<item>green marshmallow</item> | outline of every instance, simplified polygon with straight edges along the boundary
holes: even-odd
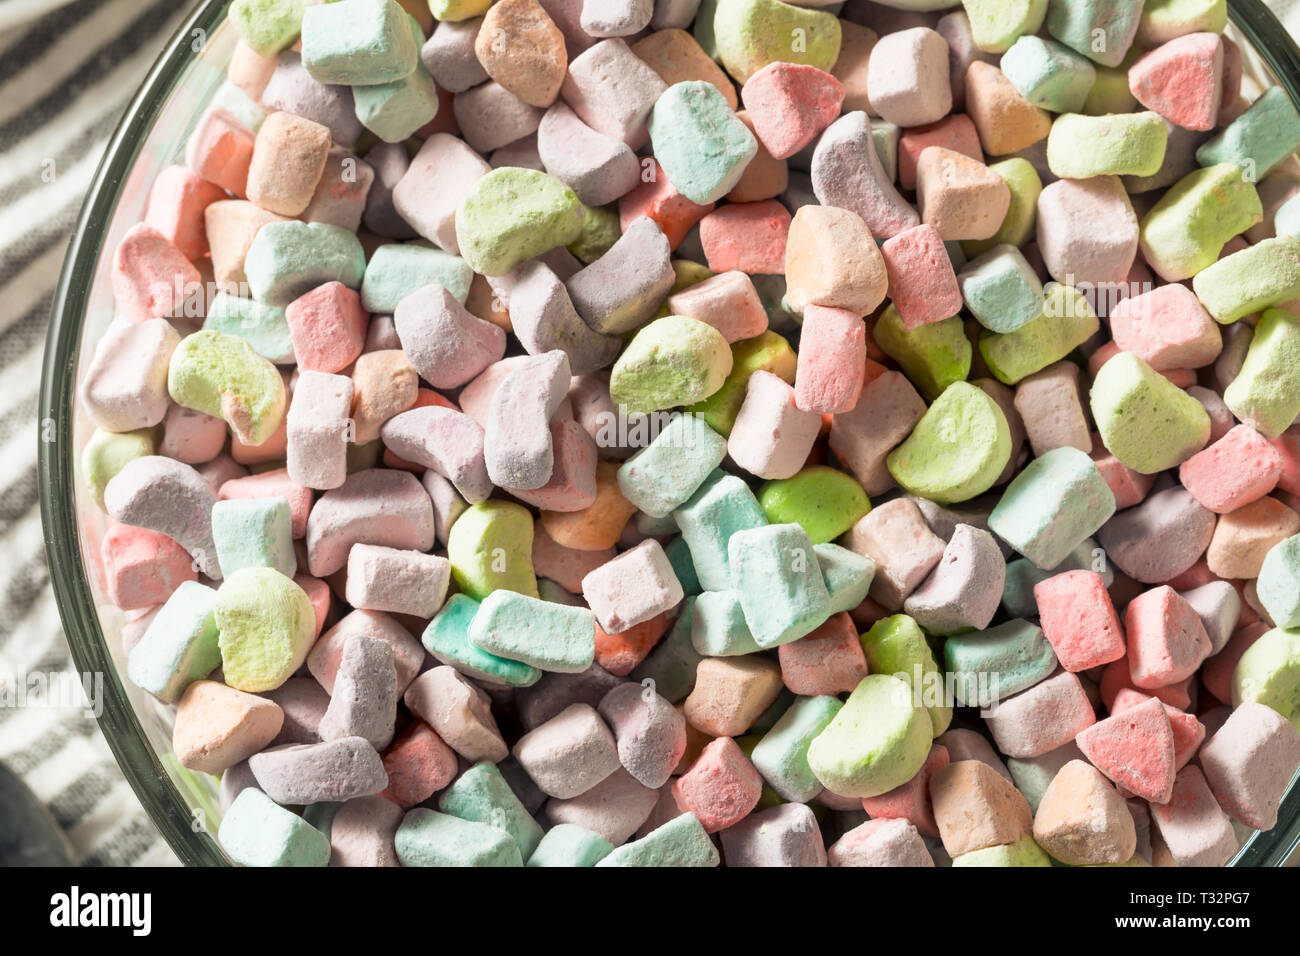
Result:
[[[528,859],[542,841],[543,831],[512,790],[495,764],[483,760],[462,773],[439,797],[438,808],[443,813],[468,821],[486,824],[502,830],[512,838],[518,846],[521,858]]]
[[[726,440],[693,415],[674,415],[652,442],[618,468],[617,477],[619,488],[626,499],[650,517],[666,517],[687,501],[726,457]]]
[[[1000,67],[1003,73],[1028,101],[1037,106],[1059,113],[1081,112],[1096,78],[1096,70],[1090,61],[1062,44],[1030,35],[1018,38],[1001,58]]]
[[[416,807],[407,812],[395,834],[394,847],[401,864],[407,867],[521,867],[523,863],[518,844],[507,831],[485,824],[467,820],[421,807]]]
[[[823,465],[805,467],[791,478],[768,481],[763,485],[758,499],[768,522],[775,524],[795,523],[801,526],[815,544],[830,542],[842,535],[871,510],[871,504],[860,483],[848,473]]]
[[[759,502],[747,484],[736,476],[717,472],[680,508],[673,514],[689,550],[700,583],[708,592],[730,589],[731,575],[728,545],[732,534],[767,524],[766,516]]]
[[[1012,385],[1064,358],[1094,335],[1100,327],[1098,318],[1085,297],[1072,287],[1050,282],[1046,288],[1042,314],[1014,331],[1007,333],[984,332],[979,341],[980,353],[992,374],[1003,384]]]
[[[731,76],[742,84],[761,68],[773,62],[788,62],[812,66],[827,73],[831,72],[839,56],[841,40],[841,26],[834,15],[824,11],[812,10],[773,0],[718,0],[710,31],[716,43],[718,58]],[[1045,4],[1047,0],[1034,0]]]
[[[720,855],[704,827],[693,813],[684,813],[653,830],[642,839],[623,844],[597,863],[597,867],[713,867],[720,863]]]
[[[1032,461],[1009,483],[987,520],[990,530],[1040,569],[1056,568],[1087,538],[1094,533],[1114,514],[1116,507],[1114,495],[1089,455],[1075,448],[1064,446],[1050,450]]]
[[[355,114],[364,126],[385,142],[394,143],[403,142],[436,117],[439,107],[437,85],[423,66],[418,66],[410,74],[398,80],[381,84],[353,87]]]
[[[1191,33],[1200,32],[1223,33],[1228,21],[1226,0],[1145,0],[1139,27],[1138,40],[1143,46],[1152,47]]]
[[[257,787],[250,786],[240,792],[222,816],[218,836],[222,848],[235,864],[250,867],[326,867],[332,853],[329,839],[299,815],[276,804]]]
[[[952,383],[966,380],[970,372],[973,351],[970,341],[966,336],[961,316],[956,316],[908,330],[905,326],[895,306],[890,302],[875,324],[873,334],[876,344],[899,365],[902,371],[927,401],[933,401]]]
[[[419,63],[420,46],[413,37],[407,14],[395,0],[334,0],[334,2],[307,6],[302,17],[302,64],[313,79],[324,84],[347,85],[356,87],[389,83],[402,79],[414,71]]]
[[[96,429],[82,450],[81,461],[85,487],[95,505],[103,510],[103,491],[110,480],[133,459],[155,454],[154,429],[143,429],[121,433],[113,433]]]
[[[1143,0],[1052,0],[1046,18],[1047,31],[1055,38],[1075,51],[1096,62],[1112,67],[1118,66],[1128,53],[1138,29],[1143,7]]]
[[[873,145],[884,171],[884,180],[891,183],[896,182],[898,174],[898,152],[902,131],[900,127],[883,119],[873,118],[870,125]]]
[[[1048,9],[1048,0],[963,0],[962,4],[970,21],[972,36],[977,47],[985,53],[1005,53],[1022,36],[1037,33],[1042,25]]]
[[[428,0],[429,7],[435,19],[440,22],[445,21],[457,22],[485,15],[494,0]]]
[[[540,670],[527,664],[490,654],[474,645],[469,638],[470,625],[479,607],[479,602],[465,594],[457,594],[452,596],[426,627],[421,639],[426,650],[441,663],[451,666],[466,676],[491,684],[518,687],[530,686],[538,681],[543,674]]]
[[[227,15],[230,22],[248,47],[260,56],[271,57],[293,44],[299,35],[306,6],[305,0],[236,0],[230,6]]]
[[[746,623],[739,596],[735,591],[708,591],[701,593],[691,607],[691,642],[698,654],[705,657],[735,656],[759,652],[763,649],[756,642]]]
[[[256,353],[247,341],[238,337],[207,330],[194,333],[183,339],[172,354],[168,374],[168,390],[172,399],[179,404],[225,420],[244,444],[261,445],[278,430],[283,420],[286,407],[285,387],[279,372],[271,362]]]
[[[366,269],[366,257],[360,242],[352,231],[327,223],[309,223],[293,220],[270,222],[260,228],[249,247],[245,262],[245,268],[250,290],[256,300],[272,306],[285,306],[315,287],[335,280],[351,288],[359,287]]]
[[[962,269],[957,276],[962,295],[968,310],[984,328],[997,333],[1007,333],[1015,331],[1042,314],[1044,303],[1043,288],[1040,280],[1019,249],[1011,245],[999,245],[988,250]]]
[[[1300,147],[1300,116],[1286,91],[1280,85],[1269,88],[1241,115],[1218,134],[1197,149],[1196,159],[1203,167],[1223,163],[1233,163],[1243,168],[1246,178],[1254,182],[1260,180]]]
[[[1058,665],[1055,653],[1038,626],[1027,620],[1016,619],[979,631],[949,637],[943,648],[945,668],[954,678],[954,697],[960,705],[984,707],[1036,684],[1050,676]]]
[[[943,733],[951,723],[953,712],[952,707],[947,705],[942,672],[938,666],[923,631],[913,618],[905,614],[896,614],[877,621],[867,632],[860,636],[871,673],[892,675],[908,684],[920,699],[937,701],[925,704],[933,729],[933,737]]]
[[[952,867],[1049,867],[1053,865],[1050,858],[1028,833],[1012,844],[990,846],[958,855],[952,859]]]
[[[702,205],[715,202],[731,191],[757,152],[757,140],[749,129],[735,114],[720,91],[709,82],[696,80],[677,83],[668,88],[657,100],[648,120],[648,128],[655,157],[672,184],[687,199]]]
[[[1300,632],[1275,627],[1261,636],[1242,655],[1233,676],[1232,704],[1235,708],[1245,701],[1253,701],[1271,707],[1300,730]]]
[[[614,850],[613,845],[601,835],[577,825],[561,823],[548,830],[525,865],[529,867],[593,867]]]
[[[638,331],[614,365],[610,381],[610,398],[628,414],[646,413],[696,403],[719,391],[732,368],[732,353],[725,339],[717,329],[697,320],[680,316],[670,316],[650,322]]]
[[[768,329],[758,336],[731,345],[732,368],[719,389],[706,399],[689,406],[685,410],[700,418],[715,431],[724,436],[729,436],[746,394],[749,380],[755,371],[766,371],[776,375],[788,384],[794,383],[797,361],[796,354],[785,338]]]
[[[428,285],[435,284],[442,286],[456,299],[463,304],[467,298],[474,273],[463,259],[431,246],[419,243],[402,244],[390,242],[375,249],[366,268],[361,285],[362,306],[370,313],[391,314],[402,300],[412,293]]]
[[[1047,140],[1047,162],[1052,173],[1060,178],[1083,179],[1104,175],[1152,176],[1159,170],[1164,162],[1168,133],[1164,119],[1153,111],[1093,117],[1080,114],[1062,114],[1053,124]]]
[[[1011,196],[1008,210],[997,232],[990,239],[962,241],[961,245],[962,251],[968,258],[973,259],[999,245],[1021,246],[1033,236],[1035,231],[1038,199],[1043,187],[1038,173],[1029,161],[1021,157],[1014,157],[989,165],[990,170],[996,173],[1007,183]]]
[[[843,705],[833,696],[798,697],[755,745],[750,755],[753,764],[773,790],[783,798],[795,802],[810,802],[824,787],[809,765],[808,752],[812,743],[833,720]]]
[[[872,674],[862,680],[832,720],[808,747],[808,763],[819,781],[833,793],[845,797],[869,797],[885,793],[911,780],[924,764],[934,737],[932,721],[925,708],[914,701],[911,685],[888,674]]]
[[[458,518],[448,534],[447,553],[452,566],[452,575],[460,591],[480,601],[496,590],[503,589],[534,597],[538,594],[532,561],[533,519],[531,513],[521,505],[510,502],[490,500],[470,506]]]
[[[579,235],[567,247],[569,251],[584,264],[589,264],[604,255],[621,236],[621,227],[617,206],[594,207],[583,205],[583,214]]]
[[[877,569],[876,563],[868,557],[831,543],[814,544],[814,549],[829,598],[829,609],[831,615],[851,610],[861,604],[866,598]]]
[[[1244,177],[1242,169],[1235,164],[1225,163],[1194,171],[1171,186],[1140,221],[1140,242],[1143,256],[1162,277],[1169,281],[1179,281],[1193,276],[1217,262],[1224,245],[1262,219],[1263,209],[1255,184]]]
[[[804,637],[829,618],[829,599],[810,537],[799,524],[772,525],[736,532],[728,542],[732,589],[738,594],[746,622],[755,641],[762,648],[770,648]]]
[[[1209,440],[1211,422],[1203,404],[1175,385],[1133,352],[1120,352],[1104,364],[1095,377],[1090,393],[1090,407],[1104,445],[1121,463],[1142,474],[1153,474],[1176,466],[1204,447]]]
[[[1223,392],[1223,400],[1237,418],[1255,428],[1268,438],[1276,438],[1284,432],[1300,413],[1300,317],[1281,309],[1268,309],[1258,321],[1239,373]]]
[[[217,592],[213,613],[220,634],[219,641],[225,683],[233,688],[253,694],[277,689],[302,665],[316,637],[315,614],[311,601],[303,589],[290,578],[271,568],[244,568],[225,578]]]
[[[966,382],[956,382],[949,386],[930,407],[907,439],[887,455],[886,464],[891,475],[907,492],[941,504],[950,504],[968,500],[988,490],[997,480],[1010,459],[1012,444],[1008,423],[1000,407],[981,389]]]
[[[578,238],[581,232],[583,208],[573,191],[555,178],[536,170],[514,167],[501,167],[493,170],[475,182],[461,203],[456,216],[456,233],[462,256],[473,270],[486,276],[502,276],[528,260],[558,246],[565,246]]]
[[[694,688],[697,667],[702,658],[694,649],[691,638],[693,613],[693,605],[698,597],[688,596],[683,601],[677,618],[669,632],[655,647],[642,663],[631,672],[631,679],[644,683],[648,680],[657,693],[675,705],[684,700]]]
[[[131,682],[166,702],[176,703],[192,682],[205,678],[222,663],[216,623],[213,614],[216,591],[195,581],[183,581],[162,606],[137,644],[132,648],[127,660],[127,675]]]
[[[1193,290],[1208,312],[1219,322],[1226,324],[1250,314],[1300,297],[1300,236],[1280,235],[1260,242],[1224,258],[1202,270],[1193,279]]]
[[[1290,629],[1300,627],[1300,535],[1294,535],[1273,546],[1265,556],[1256,583],[1258,597],[1271,619],[1279,628]]]
[[[212,535],[222,576],[227,577],[244,568],[273,568],[291,579],[297,571],[297,562],[292,535],[292,520],[288,499],[281,497],[271,498],[242,498],[216,501],[211,512]]]
[[[295,354],[284,309],[219,291],[208,307],[203,329],[240,337],[246,340],[258,354],[277,364],[288,364],[294,361]]]
[[[491,654],[532,665],[540,670],[564,673],[580,673],[592,665],[595,649],[595,621],[590,609],[553,603],[507,590],[497,590],[484,598],[470,626],[469,639],[477,647]]]

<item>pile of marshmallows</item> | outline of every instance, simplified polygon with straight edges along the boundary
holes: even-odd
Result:
[[[1247,102],[1222,0],[903,0],[795,5],[766,0],[235,0],[229,18],[241,38],[215,102],[197,118],[183,158],[155,180],[145,219],[120,238],[111,266],[117,316],[85,367],[79,407],[96,429],[82,456],[87,491],[109,516],[99,560],[106,595],[126,614],[127,677],[175,710],[173,749],[182,766],[221,777],[223,850],[243,865],[874,866],[1221,865],[1252,828],[1270,829],[1300,758],[1300,203],[1300,116],[1281,88]]]

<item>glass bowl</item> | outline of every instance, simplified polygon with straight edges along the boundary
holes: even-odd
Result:
[[[219,822],[216,778],[180,768],[170,748],[173,710],[123,679],[122,613],[106,599],[97,558],[106,518],[82,490],[80,452],[94,428],[75,407],[74,394],[95,344],[113,317],[113,302],[108,277],[112,251],[123,234],[143,218],[150,186],[160,169],[179,160],[196,117],[220,86],[237,37],[224,20],[229,0],[204,0],[166,45],[112,136],[76,223],[53,304],[41,382],[39,467],[41,507],[52,584],[70,648],[79,672],[104,675],[100,727],[123,772],[152,820],[183,863],[190,865],[230,865],[213,836]],[[1229,0],[1230,33],[1243,51],[1247,96],[1278,84],[1300,105],[1300,49],[1261,0]],[[1280,866],[1300,843],[1300,777],[1296,778],[1283,802],[1278,825],[1267,833],[1252,833],[1232,862],[1234,866]]]

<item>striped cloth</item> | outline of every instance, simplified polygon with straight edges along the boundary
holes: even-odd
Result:
[[[36,675],[65,675],[72,667],[48,582],[38,505],[36,447],[31,428],[36,412],[40,361],[51,300],[74,219],[108,137],[145,72],[183,18],[187,4],[167,0],[0,0],[0,245],[0,429],[0,551],[6,559],[0,567],[0,691]],[[88,865],[162,864],[175,861],[123,780],[93,720],[84,717],[81,706],[0,707],[0,759],[22,776],[67,832],[80,861]],[[1272,5],[1294,30],[1300,30],[1300,0],[1273,0]]]

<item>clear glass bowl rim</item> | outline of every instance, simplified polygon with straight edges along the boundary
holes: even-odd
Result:
[[[84,313],[106,232],[132,167],[160,109],[176,87],[195,54],[191,42],[197,29],[209,35],[223,22],[230,0],[204,0],[178,29],[148,73],[111,138],[90,185],[72,235],[52,306],[44,356],[38,419],[47,433],[51,424],[56,441],[38,441],[40,502],[51,582],[68,643],[78,672],[104,674],[103,709],[98,721],[113,754],[141,804],[184,865],[224,866],[230,863],[207,831],[193,825],[192,810],[148,743],[144,731],[120,681],[105,640],[84,565],[76,516],[72,418],[77,356]],[[1275,74],[1294,103],[1300,106],[1300,47],[1261,0],[1227,0],[1231,21]],[[1252,835],[1232,862],[1233,866],[1281,866],[1300,843],[1300,785],[1293,781],[1273,830]]]

